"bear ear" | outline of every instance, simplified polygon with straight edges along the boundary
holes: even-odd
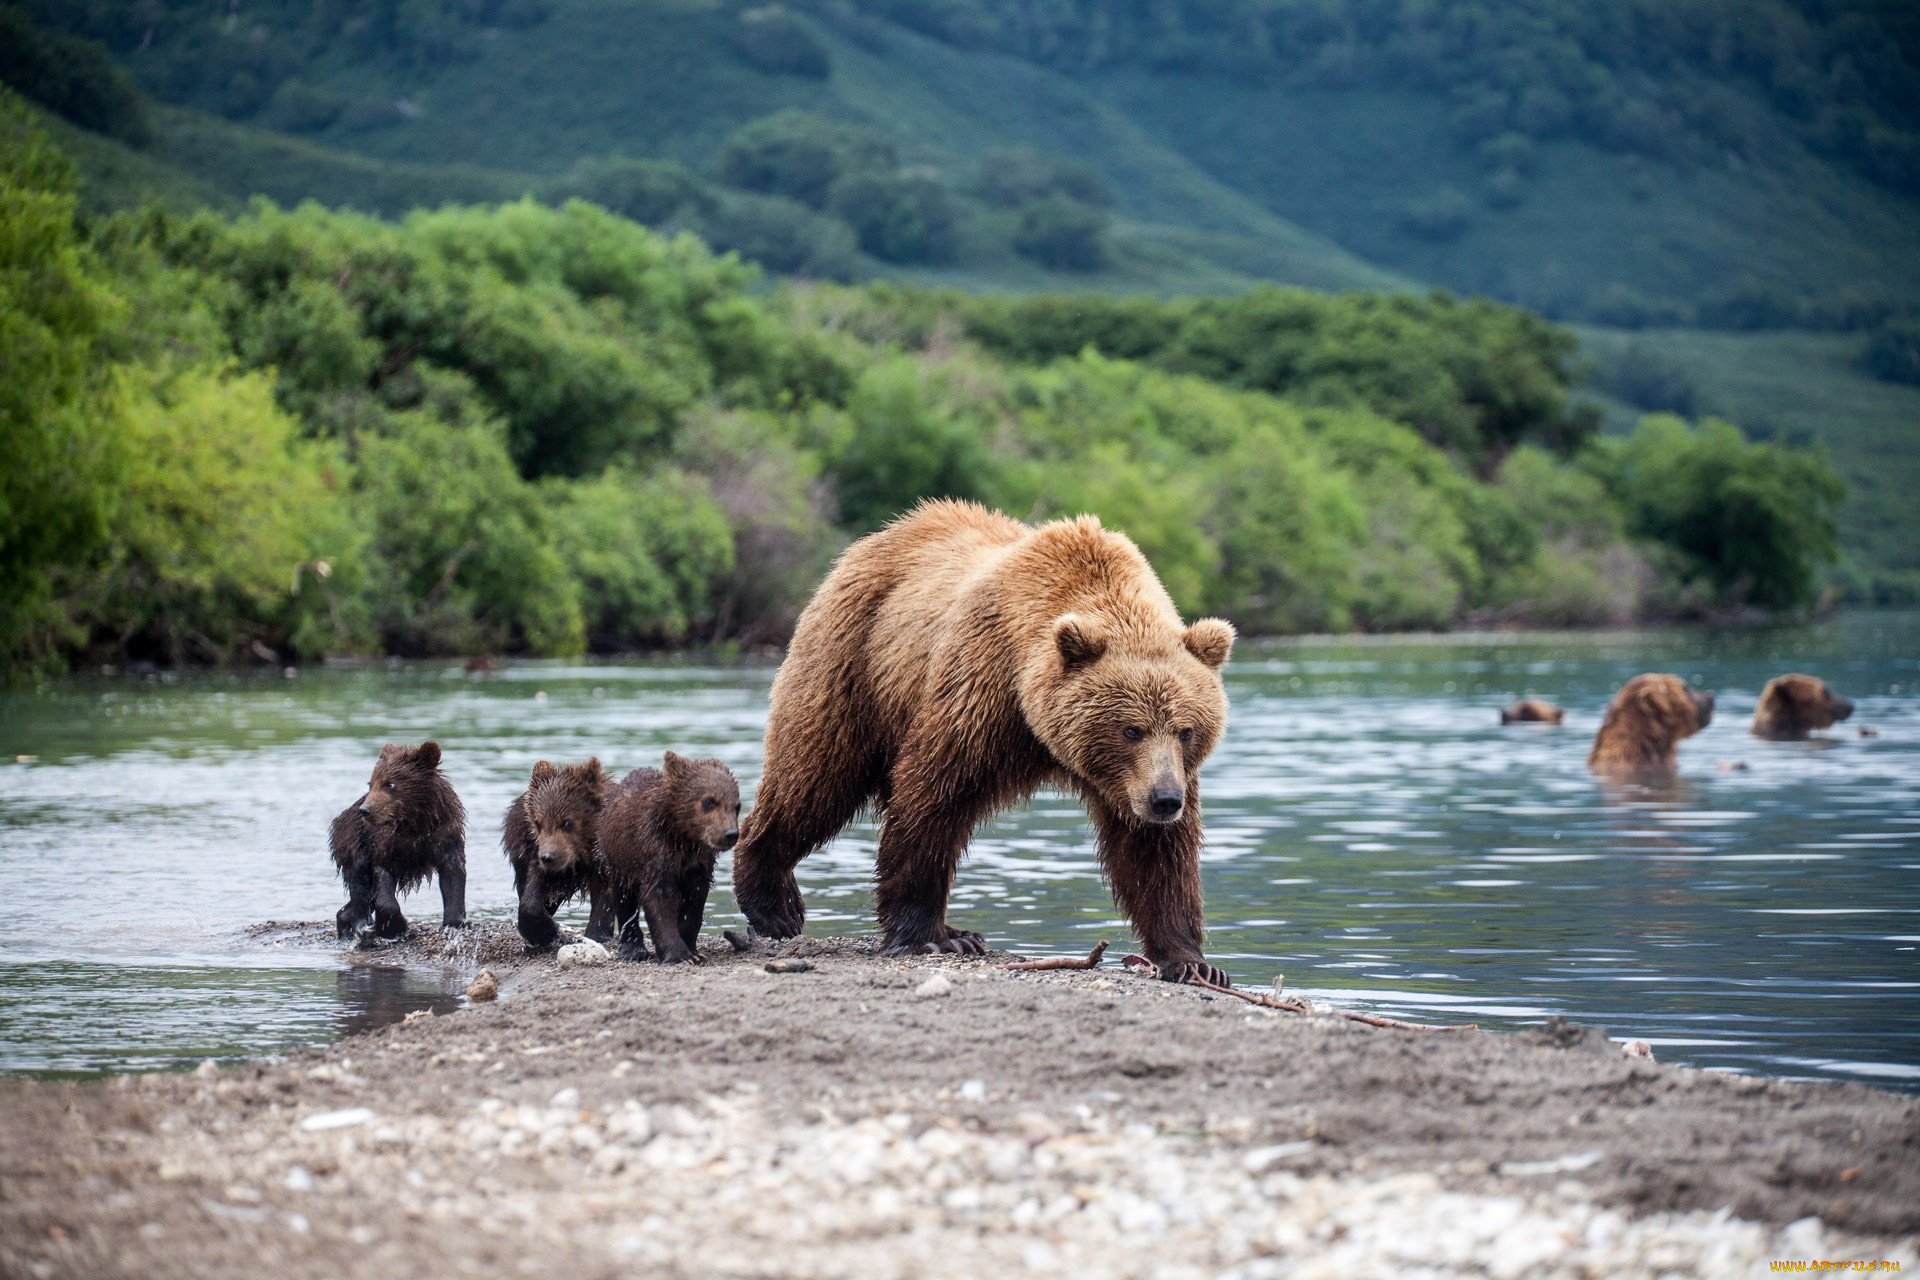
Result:
[[[1235,631],[1231,624],[1219,618],[1205,618],[1197,621],[1188,628],[1183,637],[1184,646],[1194,656],[1210,669],[1218,670],[1226,662],[1235,639]]]
[[[664,757],[664,773],[669,776],[679,776],[685,774],[688,769],[688,760],[671,750],[667,750]]]
[[[1097,621],[1084,615],[1069,613],[1059,618],[1054,625],[1054,639],[1065,670],[1069,673],[1098,660],[1107,650],[1107,638]]]
[[[582,767],[582,775],[590,785],[597,788],[605,782],[605,776],[601,763],[597,757],[590,757]]]
[[[415,759],[422,766],[429,769],[436,768],[440,763],[442,754],[441,749],[437,741],[429,740],[420,745],[415,752]]]
[[[557,773],[555,766],[550,762],[544,759],[537,762],[533,767],[530,780],[533,785],[537,785],[552,779]]]
[[[406,749],[398,744],[388,743],[382,747],[379,758],[383,761],[390,761],[401,755]]]

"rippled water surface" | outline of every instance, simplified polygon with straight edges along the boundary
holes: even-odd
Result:
[[[1285,974],[1288,990],[1406,1016],[1521,1026],[1557,1013],[1651,1041],[1664,1061],[1920,1089],[1920,614],[1863,614],[1795,630],[1242,642],[1228,671],[1233,724],[1205,774],[1210,953],[1245,984]],[[271,1052],[454,1000],[462,975],[352,964],[330,949],[262,946],[245,928],[264,920],[329,919],[345,897],[325,853],[326,821],[359,793],[381,742],[437,737],[469,813],[470,911],[510,919],[511,877],[497,847],[498,818],[536,759],[598,756],[618,770],[656,761],[665,747],[724,758],[752,791],[772,666],[518,664],[483,680],[430,664],[295,675],[78,678],[1,697],[0,867],[10,902],[0,944],[0,1070],[85,1073]],[[1099,881],[1086,821],[1070,802],[1046,796],[981,828],[958,878],[953,916],[1005,946],[1067,953],[1126,936]],[[1641,670],[1671,670],[1720,693],[1716,723],[1681,747],[1681,777],[1664,788],[1600,785],[1583,768],[1590,737],[1610,691]],[[1786,670],[1814,671],[1858,703],[1854,719],[1818,741],[1767,744],[1745,732],[1761,684]],[[869,930],[873,829],[861,824],[801,867],[813,932]],[[1525,692],[1563,703],[1567,727],[1499,727],[1496,708]],[[723,886],[709,905],[710,930],[740,920]],[[408,900],[410,916],[438,918],[432,887]]]

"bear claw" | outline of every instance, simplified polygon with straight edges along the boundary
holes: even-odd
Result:
[[[1200,982],[1218,986],[1231,986],[1231,979],[1224,970],[1202,960],[1175,963],[1161,968],[1161,979],[1176,983]]]

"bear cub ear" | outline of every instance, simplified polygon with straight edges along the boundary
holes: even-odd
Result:
[[[1098,660],[1106,652],[1108,641],[1098,621],[1083,615],[1069,613],[1059,618],[1054,625],[1054,639],[1066,671],[1071,672]]]
[[[430,740],[421,744],[414,752],[415,758],[418,764],[427,769],[437,768],[442,758],[441,748],[436,741]]]
[[[596,756],[588,759],[582,767],[582,774],[589,785],[596,788],[600,787],[605,781],[605,777],[601,763]]]
[[[552,779],[557,773],[555,766],[547,760],[540,760],[533,767],[530,780],[533,785],[537,785]]]
[[[663,773],[668,776],[682,776],[688,771],[688,760],[671,750],[665,752]]]
[[[1231,624],[1219,618],[1203,618],[1191,625],[1183,635],[1184,647],[1207,667],[1217,670],[1223,666],[1229,656],[1236,634]]]

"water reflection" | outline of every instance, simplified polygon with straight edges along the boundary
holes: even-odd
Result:
[[[1238,977],[1396,1013],[1524,1024],[1557,1012],[1651,1041],[1665,1058],[1793,1075],[1843,1076],[1920,1089],[1920,616],[1864,615],[1809,629],[1244,642],[1229,670],[1233,723],[1206,775],[1206,884],[1213,954]],[[261,919],[328,920],[343,899],[323,849],[326,819],[355,793],[380,742],[437,736],[471,817],[469,902],[476,915],[510,918],[510,876],[497,848],[497,819],[536,759],[600,757],[618,770],[657,760],[665,748],[722,758],[753,788],[772,666],[516,663],[481,681],[450,665],[304,672],[294,681],[236,676],[69,681],[0,700],[0,762],[0,794],[0,871],[11,888],[10,931],[0,942],[0,1068],[37,1071],[168,1065],[198,1054],[264,1052],[457,1001],[460,975],[344,965],[339,953],[264,945],[241,932]],[[953,916],[1025,951],[1083,952],[1096,937],[1127,941],[1103,888],[1085,816],[1064,798],[1046,796],[981,828],[955,885]],[[1720,694],[1715,723],[1680,746],[1680,777],[1660,784],[1598,782],[1583,765],[1600,710],[1621,682],[1643,670],[1669,670]],[[1844,730],[1809,742],[1761,742],[1744,731],[1764,681],[1790,669],[1815,670],[1858,706]],[[861,823],[802,867],[812,931],[871,930],[872,826]],[[1498,707],[1531,694],[1567,708],[1566,726],[1500,726]],[[709,927],[737,924],[723,869]]]

